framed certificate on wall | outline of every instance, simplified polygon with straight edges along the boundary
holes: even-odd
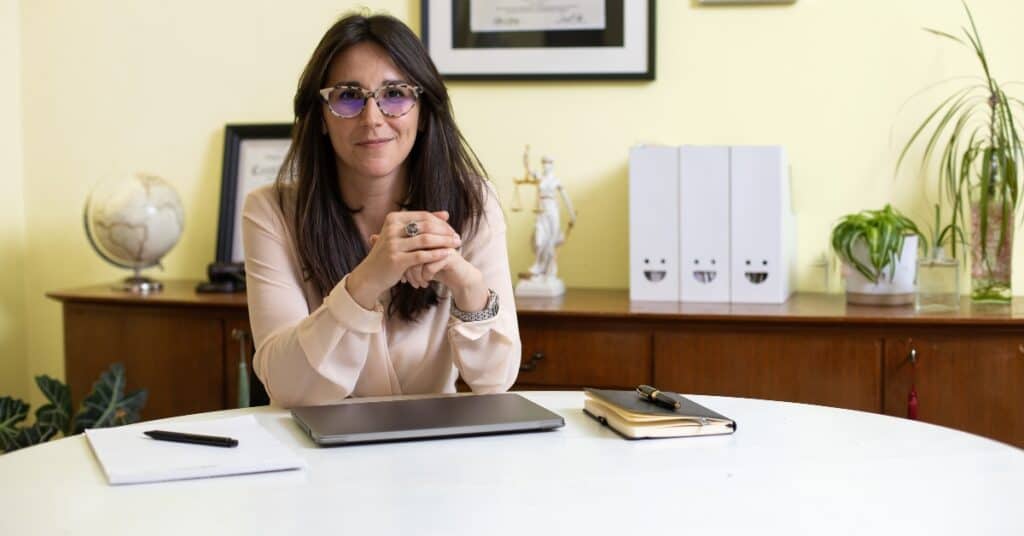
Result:
[[[217,241],[216,260],[220,262],[244,262],[241,232],[242,207],[247,193],[259,187],[274,182],[290,146],[291,123],[265,124],[227,125],[225,129],[224,153]]]
[[[655,0],[422,0],[422,21],[421,36],[441,74],[446,78],[456,80],[630,79],[653,80],[655,76]]]

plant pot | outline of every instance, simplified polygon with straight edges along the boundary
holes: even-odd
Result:
[[[871,281],[849,264],[843,261],[843,271],[846,278],[846,295],[848,303],[863,305],[906,305],[913,304],[915,300],[915,280],[917,260],[918,236],[907,236],[904,240],[903,248],[894,266],[888,266],[882,271],[882,275],[877,282]],[[853,248],[854,258],[863,264],[870,265],[869,257],[866,245],[862,242],[857,242]]]
[[[972,203],[971,212],[971,264],[972,302],[1009,303],[1012,297],[1012,249],[1014,230],[1013,210],[1006,215],[1006,225],[1004,233],[1002,203],[994,202],[988,206],[987,228],[984,237],[981,232],[981,212],[977,203]]]
[[[917,286],[915,309],[920,312],[947,312],[958,311],[960,304],[960,292],[959,285],[960,265],[956,259],[946,256],[943,246],[937,246],[927,258],[922,259],[918,262],[916,278]]]

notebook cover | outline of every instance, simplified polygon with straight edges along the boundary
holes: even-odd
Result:
[[[663,392],[667,395],[680,402],[681,406],[677,411],[643,400],[632,390],[613,390],[585,388],[584,391],[594,397],[607,403],[634,413],[667,417],[674,416],[682,418],[687,417],[719,419],[731,422],[735,431],[737,425],[733,420],[721,414],[703,406],[677,393]]]

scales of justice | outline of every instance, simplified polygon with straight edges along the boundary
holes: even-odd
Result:
[[[516,213],[523,210],[520,198],[520,186],[535,186],[537,194],[533,209],[536,218],[532,238],[532,249],[536,259],[527,271],[519,273],[519,280],[515,289],[515,296],[535,296],[542,297],[559,296],[565,293],[565,285],[557,276],[556,251],[566,241],[576,222],[577,216],[570,199],[553,172],[554,160],[546,155],[541,158],[541,173],[530,169],[529,160],[529,147],[527,144],[523,154],[524,176],[513,180],[515,191],[515,195],[511,210]],[[568,220],[564,233],[561,227],[560,203],[564,203],[568,216]]]

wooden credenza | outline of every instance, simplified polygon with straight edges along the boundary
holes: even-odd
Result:
[[[626,290],[571,290],[558,299],[517,299],[524,354],[516,389],[555,389],[587,386],[630,389],[643,382],[683,393],[724,395],[792,401],[906,416],[911,389],[916,390],[919,419],[1024,446],[1024,300],[1009,306],[976,306],[965,299],[958,314],[917,314],[910,308],[847,306],[840,295],[798,294],[784,305],[697,304],[630,302]],[[126,363],[130,388],[147,387],[151,395],[143,416],[148,419],[233,407],[237,398],[239,359],[246,351],[232,334],[249,332],[245,295],[199,295],[193,292],[194,282],[170,282],[162,294],[140,297],[95,287],[49,293],[64,306],[66,374],[76,405],[102,370],[113,360]]]

